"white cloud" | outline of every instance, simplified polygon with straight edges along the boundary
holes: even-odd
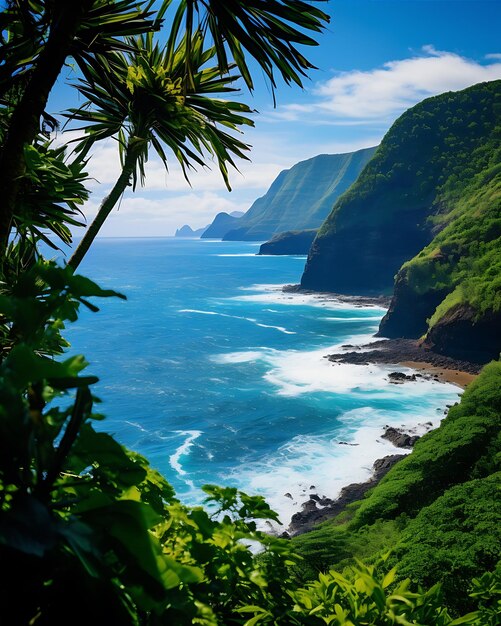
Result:
[[[187,222],[195,229],[209,224],[218,212],[245,211],[249,206],[212,192],[171,195],[156,199],[136,195],[124,198],[119,208],[111,213],[100,232],[100,236],[165,236],[174,234],[175,230]]]
[[[495,54],[487,55],[491,62],[484,65],[451,52],[436,50],[431,44],[423,47],[421,53],[406,59],[390,61],[378,68],[368,71],[357,70],[338,73],[330,79],[322,83],[318,83],[312,92],[314,97],[309,104],[289,104],[279,108],[275,118],[288,121],[297,120],[319,124],[331,123],[345,124],[349,122],[367,123],[392,119],[411,106],[427,97],[448,91],[460,90],[476,83],[493,80],[501,78],[501,55]]]

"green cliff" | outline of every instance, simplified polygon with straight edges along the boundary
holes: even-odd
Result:
[[[394,296],[388,312],[382,321],[379,334],[383,336],[423,338],[424,346],[457,358],[482,362],[499,357],[501,347],[501,124],[491,136],[491,164],[470,179],[467,187],[460,186],[444,194],[448,210],[438,217],[438,225],[443,228],[430,244],[411,260],[403,265],[396,278]],[[478,155],[472,151],[470,158],[473,164]]]
[[[289,170],[282,171],[264,196],[256,200],[243,217],[239,220],[238,227],[224,235],[224,240],[250,240],[257,241],[270,239],[273,235],[285,231],[318,228],[328,215],[336,199],[350,187],[374,153],[375,148],[368,148],[351,153],[331,155],[320,155],[296,164]]]
[[[344,568],[358,559],[376,563],[384,554],[389,566],[397,565],[400,578],[410,577],[426,587],[441,582],[446,603],[457,610],[471,611],[473,603],[465,592],[472,577],[481,575],[484,571],[495,569],[501,555],[500,495],[501,473],[501,440],[499,434],[501,422],[501,362],[492,362],[485,367],[477,379],[468,386],[459,403],[452,407],[440,427],[423,436],[416,444],[411,454],[399,461],[375,487],[360,501],[350,504],[341,515],[318,526],[312,531],[294,538],[293,543],[305,559],[302,569],[306,577],[313,576],[317,569]],[[500,624],[495,619],[484,624]]]
[[[427,99],[404,113],[391,127],[374,156],[356,182],[337,202],[314,241],[301,283],[303,288],[361,294],[390,293],[393,286],[394,276],[403,264],[411,259],[432,242],[433,238],[461,215],[474,214],[476,201],[491,203],[493,214],[497,171],[492,169],[499,161],[499,121],[501,113],[501,80],[477,85],[459,92],[451,92]],[[489,183],[491,200],[482,199],[482,179]],[[495,239],[495,234],[488,228],[483,241]]]

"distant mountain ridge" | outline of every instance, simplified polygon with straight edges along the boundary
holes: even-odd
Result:
[[[225,234],[238,225],[239,221],[244,214],[243,212],[233,212],[229,214],[225,212],[220,212],[215,217],[213,221],[201,235],[201,238],[215,238],[219,239],[223,238]]]
[[[217,214],[212,223],[198,229],[193,230],[189,225],[185,225],[175,231],[175,237],[182,238],[202,238],[207,230],[211,229],[210,232],[226,232],[223,225],[225,218],[220,216],[227,216],[229,219],[229,224],[234,224],[234,220],[243,216],[245,212],[239,211],[232,211],[230,214],[222,212]],[[222,234],[217,235],[213,234],[210,234],[206,237],[213,238],[221,238]],[[216,228],[212,228],[216,221]],[[231,229],[231,226],[227,227]]]
[[[255,201],[238,223],[238,228],[229,231],[222,239],[226,240],[250,240],[255,241],[266,240],[281,232],[317,228],[321,225],[329,213],[335,201],[356,179],[374,153],[375,148],[366,148],[355,152],[331,155],[323,154],[298,163],[288,170],[282,171],[274,181],[265,195]]]

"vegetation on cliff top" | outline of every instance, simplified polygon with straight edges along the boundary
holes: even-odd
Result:
[[[492,198],[482,197],[482,189],[487,182],[496,180],[499,170],[501,99],[501,80],[476,85],[462,91],[446,93],[426,100],[405,112],[391,127],[372,159],[355,183],[336,203],[331,213],[322,226],[314,243],[303,279],[304,286],[316,287],[317,277],[326,289],[338,290],[337,285],[352,281],[361,289],[390,288],[394,275],[403,263],[417,254],[441,230],[461,215],[479,216],[486,211],[476,206],[477,201],[493,208],[490,220],[495,218],[495,206],[499,211],[499,188],[493,189]],[[480,233],[480,241],[490,241],[500,235],[486,227],[484,233]],[[357,257],[357,263],[347,263],[347,254]],[[388,253],[394,243],[399,254]],[[425,272],[429,281],[434,273]]]
[[[452,208],[448,213],[437,216],[437,223],[446,225],[427,247],[403,266],[400,273],[410,289],[420,296],[430,291],[442,292],[446,294],[429,319],[429,326],[433,328],[454,306],[463,305],[472,307],[476,321],[488,312],[499,312],[501,308],[501,117],[497,131],[498,150],[492,150],[492,165],[481,171],[459,195],[444,191],[444,204]],[[454,199],[448,199],[452,194]]]

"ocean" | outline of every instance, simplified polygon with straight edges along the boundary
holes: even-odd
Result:
[[[454,385],[422,380],[399,385],[388,383],[388,372],[408,369],[394,366],[333,364],[323,357],[343,345],[370,341],[385,310],[379,307],[360,307],[317,296],[281,292],[282,285],[299,282],[306,258],[257,256],[258,243],[165,238],[98,239],[78,271],[105,287],[125,293],[127,300],[111,299],[96,300],[100,312],[83,311],[79,321],[66,330],[72,354],[83,353],[90,363],[87,371],[101,378],[93,391],[103,402],[95,407],[107,417],[98,427],[113,433],[120,442],[143,454],[173,484],[179,497],[189,505],[203,502],[202,484],[234,485],[245,492],[263,494],[285,524],[312,492],[334,498],[344,485],[369,478],[374,460],[388,454],[403,452],[381,438],[385,425],[413,425],[431,422],[438,426],[446,405],[456,402],[461,390]]]

